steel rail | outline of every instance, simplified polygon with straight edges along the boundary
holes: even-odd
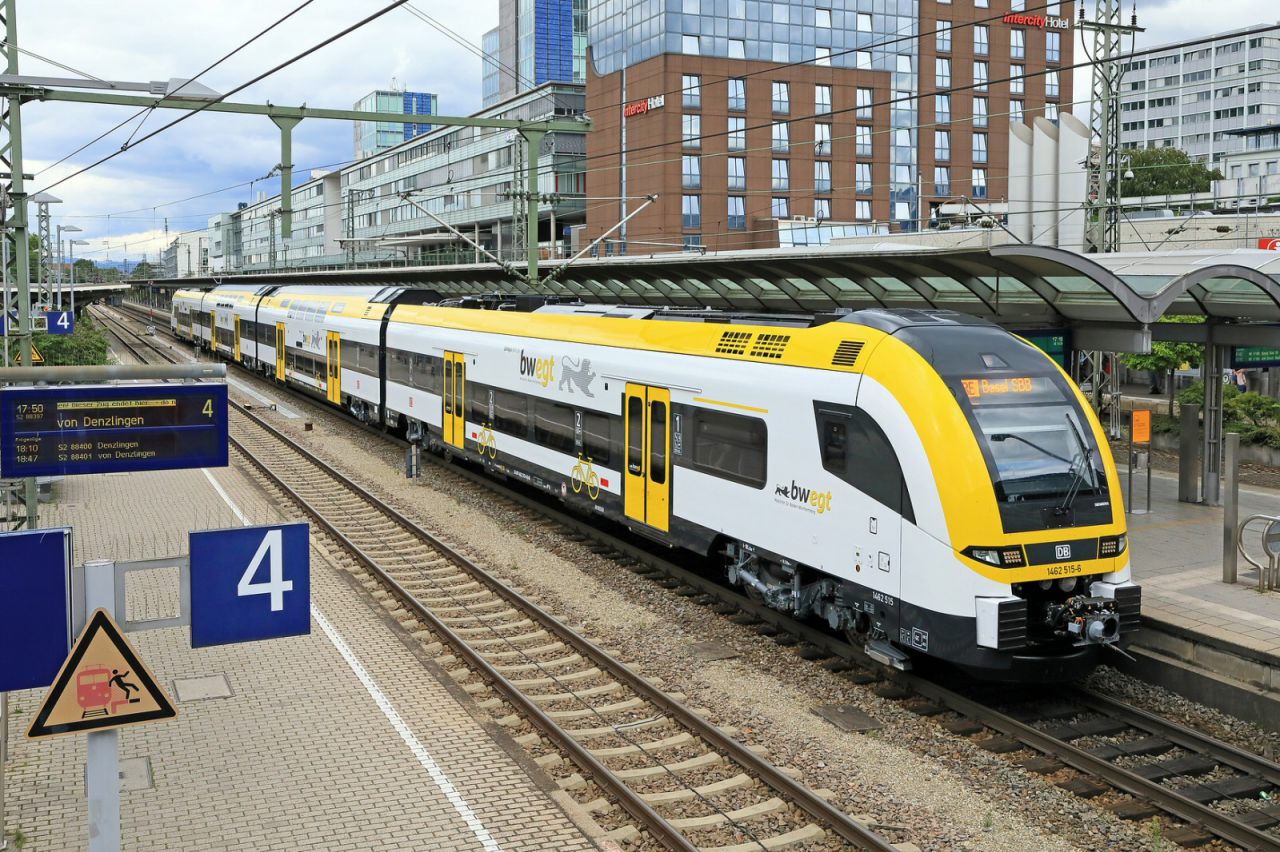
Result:
[[[329,476],[343,483],[360,497],[441,552],[512,605],[526,611],[563,642],[593,660],[635,692],[673,718],[817,820],[835,830],[838,835],[863,849],[890,852],[894,846],[761,757],[661,690],[649,683],[646,679],[410,519],[363,488],[237,402],[232,407]],[[443,634],[488,678],[502,686],[501,691],[545,729],[553,732],[558,743],[585,769],[598,778],[613,774],[472,649],[381,568],[374,567],[375,572]],[[361,555],[361,560],[372,566],[372,560],[265,466],[258,458],[246,452],[246,456],[319,520],[325,528]],[[681,838],[679,832],[640,800],[643,810],[632,814],[647,824],[656,819]],[[605,784],[620,799],[636,796],[621,781]]]
[[[895,672],[888,676],[894,681],[962,715],[979,722],[1136,797],[1146,799],[1165,811],[1248,850],[1280,850],[1280,839],[1124,769],[954,691],[913,674]],[[781,632],[790,633],[831,656],[861,666],[870,662],[858,649],[842,639],[795,620],[785,614],[738,594],[712,579],[698,575],[580,517],[576,517],[510,488],[492,477],[450,464],[427,453],[423,456],[473,482],[617,550],[635,560],[682,583],[740,609]],[[1231,762],[1227,757],[1247,763],[1257,757],[1188,728],[1128,706],[1123,708],[1137,719],[1149,715],[1161,729],[1186,741],[1190,749],[1203,752],[1242,772],[1255,772]]]

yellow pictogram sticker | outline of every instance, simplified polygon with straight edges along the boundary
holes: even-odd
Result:
[[[43,364],[45,359],[33,342],[32,347],[32,366]],[[18,359],[21,366],[21,361],[25,360],[25,357],[19,349]]]
[[[177,715],[174,705],[104,608],[94,612],[46,695],[27,732],[28,739],[99,730],[173,718]]]

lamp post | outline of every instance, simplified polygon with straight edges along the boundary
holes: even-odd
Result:
[[[75,268],[74,249],[75,245],[90,245],[89,241],[85,240],[72,239],[68,241],[70,258],[71,263],[70,268],[70,310],[74,316],[75,311]]]
[[[59,256],[59,268],[57,278],[57,299],[59,311],[62,307],[63,295],[63,271],[66,261],[66,257],[63,251],[63,246],[62,233],[75,233],[82,232],[83,229],[74,225],[63,225],[59,224],[57,227],[57,240]]]

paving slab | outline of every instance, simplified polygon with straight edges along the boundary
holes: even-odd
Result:
[[[557,803],[555,785],[455,686],[445,684],[442,673],[415,653],[403,630],[316,546],[312,545],[312,633],[280,640],[191,649],[188,628],[157,629],[129,635],[141,656],[181,703],[178,719],[121,731],[123,847],[130,850],[319,849],[590,849],[597,848]],[[67,478],[55,488],[55,502],[42,506],[42,526],[73,526],[76,559],[143,559],[185,553],[187,531],[286,521],[261,488],[238,470],[230,468]],[[22,737],[43,692],[33,690],[10,694],[10,760],[4,765],[6,828],[23,832],[28,850],[84,849],[87,839],[83,735],[30,742]],[[160,571],[129,577],[127,603],[130,617],[163,618],[176,607],[176,575]]]

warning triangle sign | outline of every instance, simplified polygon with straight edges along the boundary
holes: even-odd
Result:
[[[32,345],[32,366],[43,364],[45,359],[33,342]],[[25,356],[19,347],[17,358],[20,364],[25,360]]]
[[[29,739],[106,729],[171,718],[177,716],[175,707],[104,608],[94,612],[46,695],[27,733]]]

